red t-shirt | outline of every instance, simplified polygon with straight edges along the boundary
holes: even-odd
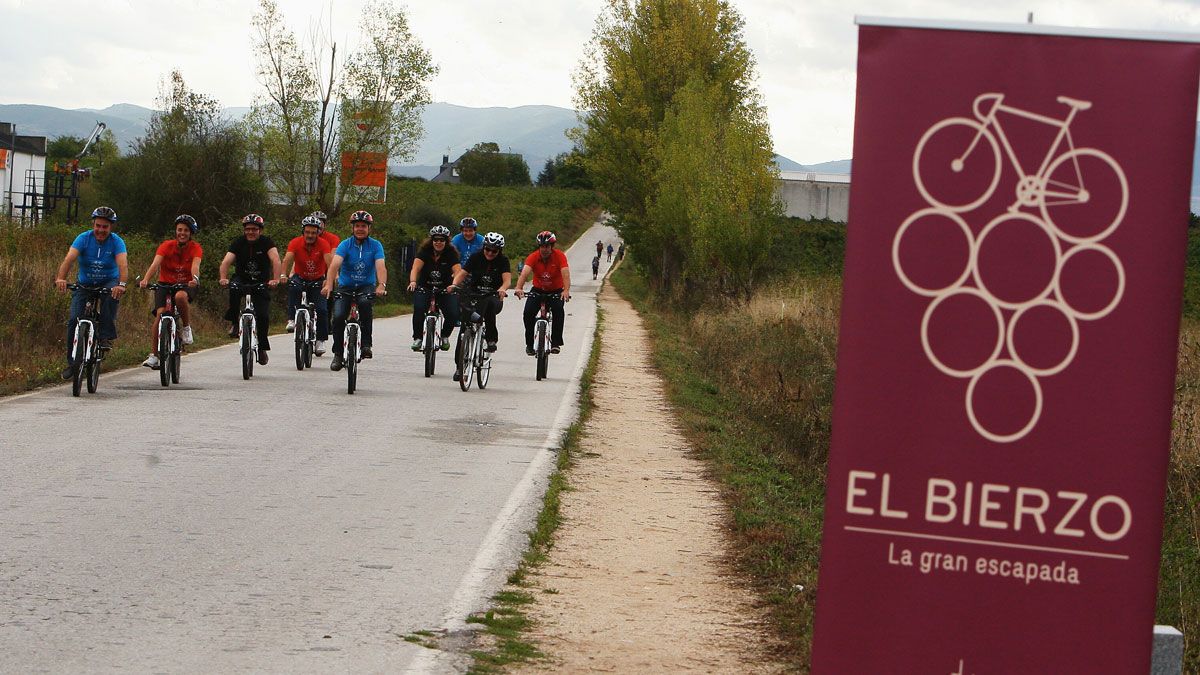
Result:
[[[325,240],[319,238],[311,247],[306,245],[303,236],[293,238],[286,249],[294,255],[294,269],[296,274],[306,281],[312,281],[324,277],[326,273],[325,255],[332,252]]]
[[[185,246],[180,247],[177,240],[172,239],[164,242],[157,248],[156,255],[163,257],[159,270],[159,282],[167,284],[178,284],[191,282],[193,277],[192,268],[193,259],[202,258],[202,248],[197,242],[190,240]]]
[[[534,251],[525,260],[525,265],[530,266],[532,270],[532,282],[534,288],[545,291],[552,291],[562,289],[564,285],[562,270],[569,267],[567,259],[564,253],[556,248],[552,252],[548,260],[542,261],[540,251]]]
[[[329,247],[330,253],[336,250],[340,242],[340,238],[328,230],[324,230],[319,234],[319,239],[327,243]]]

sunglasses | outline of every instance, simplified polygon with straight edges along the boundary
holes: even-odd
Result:
[[[448,240],[445,238],[440,237],[436,237],[431,239],[432,243],[446,243]]]
[[[501,250],[500,249],[496,247],[485,246],[484,248],[483,246],[483,251],[488,252],[497,253]]]

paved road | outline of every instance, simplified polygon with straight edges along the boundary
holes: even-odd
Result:
[[[356,395],[345,394],[345,376],[328,370],[326,356],[311,371],[296,372],[287,337],[273,338],[272,362],[245,383],[232,346],[185,356],[180,385],[163,390],[147,368],[103,375],[98,394],[74,400],[63,386],[0,401],[0,672],[126,671],[454,671],[464,661],[405,642],[401,637],[417,629],[460,629],[467,612],[481,609],[515,564],[537,510],[561,431],[574,417],[578,383],[595,323],[595,289],[589,267],[596,239],[616,240],[615,231],[597,224],[568,254],[575,277],[562,355],[551,358],[549,381],[535,382],[533,360],[523,355],[519,301],[511,296],[501,317],[501,346],[488,390],[463,393],[451,379],[452,353],[443,353],[434,379],[423,378],[421,355],[409,351],[410,317],[376,321],[375,359],[364,362]]]

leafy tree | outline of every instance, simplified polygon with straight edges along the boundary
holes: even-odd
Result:
[[[116,141],[116,135],[110,130],[105,128],[90,147],[86,155],[80,159],[80,165],[89,168],[97,168],[120,154]],[[64,165],[74,160],[84,148],[87,138],[71,135],[61,135],[50,141],[47,147],[47,162],[51,165],[56,162]]]
[[[561,153],[552,159],[548,159],[537,179],[537,186],[542,187],[593,189],[593,184],[584,166],[583,159],[577,149],[568,153]]]
[[[695,221],[667,217],[675,212],[662,206],[679,197],[678,192],[659,197],[660,183],[668,177],[659,169],[664,158],[682,162],[675,156],[684,141],[678,128],[670,134],[672,147],[664,147],[661,128],[672,109],[678,126],[696,118],[688,109],[703,108],[717,114],[718,125],[736,124],[739,133],[758,133],[754,140],[729,141],[735,146],[745,142],[770,147],[764,110],[755,87],[754,60],[743,38],[743,20],[728,0],[611,0],[598,21],[586,55],[576,74],[576,106],[581,112],[581,125],[570,134],[582,151],[582,165],[617,215],[617,226],[637,263],[657,269],[656,286],[669,290],[685,268],[686,244],[692,236],[707,236],[708,229],[694,234],[685,229]],[[690,82],[695,89],[687,106],[679,106],[675,98]],[[739,187],[731,183],[708,188],[717,195]],[[692,166],[697,173],[717,173],[716,168]],[[759,204],[766,200],[761,196],[752,201]]]
[[[232,221],[251,211],[260,209],[264,198],[264,189],[259,175],[246,165],[249,149],[244,133],[220,119],[220,105],[215,99],[190,90],[178,71],[173,71],[161,89],[157,105],[160,110],[152,118],[145,137],[135,142],[129,155],[112,160],[99,177],[101,195],[121,214],[122,227],[159,236],[173,230],[173,220],[179,213],[189,213],[206,225]]]
[[[489,187],[515,185],[531,185],[529,167],[520,155],[499,152],[499,144],[492,142],[481,142],[474,146],[459,159],[460,178],[464,184]]]
[[[430,100],[427,83],[437,71],[429,54],[410,31],[406,13],[388,0],[368,0],[363,9],[359,30],[363,43],[342,59],[328,27],[314,28],[308,44],[302,45],[288,27],[275,0],[262,0],[252,22],[259,79],[266,96],[247,116],[247,127],[256,144],[256,157],[272,192],[282,197],[296,213],[315,206],[333,215],[340,213],[345,202],[363,197],[352,184],[355,175],[370,168],[359,153],[379,153],[385,158],[411,159],[423,131],[419,114]],[[343,164],[343,156],[361,160]]]

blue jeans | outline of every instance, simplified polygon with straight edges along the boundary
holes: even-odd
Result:
[[[97,336],[97,340],[115,340],[117,336],[116,325],[116,319],[119,301],[113,298],[110,292],[102,295],[100,299],[100,322]],[[69,318],[66,335],[66,356],[68,365],[71,365],[71,352],[75,329],[79,318],[84,315],[88,293],[79,289],[72,291]],[[118,281],[114,279],[97,285],[101,285],[110,290],[117,285]]]
[[[448,337],[453,331],[459,320],[459,302],[456,294],[442,293],[438,297],[438,306],[444,318],[442,337]],[[424,323],[430,300],[430,293],[428,289],[418,287],[414,293],[413,302],[414,311],[413,316],[413,340],[421,339],[424,329]]]
[[[351,297],[339,297],[333,303],[332,322],[333,353],[338,355],[342,354],[346,322],[350,313]],[[372,348],[373,310],[373,300],[359,299],[357,303],[362,346],[366,348]],[[337,292],[356,293],[372,293],[375,289],[374,284],[354,287],[339,287]]]
[[[328,338],[330,326],[329,320],[328,303],[327,299],[318,290],[308,289],[309,299],[314,303],[316,311],[316,339],[323,341]],[[287,286],[288,320],[294,319],[296,310],[300,303],[304,290],[297,282],[299,277],[293,276]]]

